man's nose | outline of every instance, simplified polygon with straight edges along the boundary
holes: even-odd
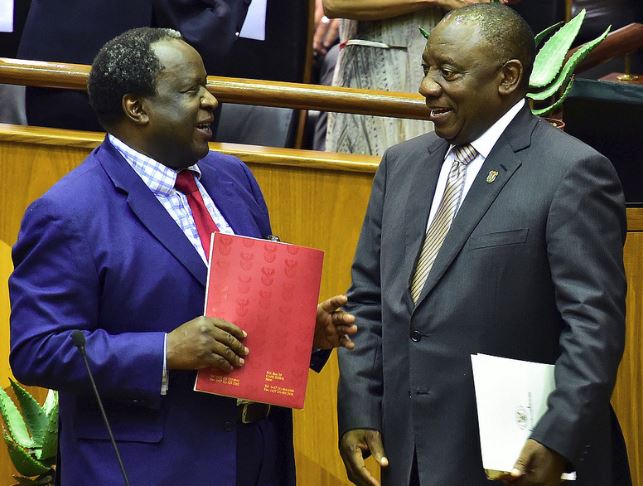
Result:
[[[201,99],[201,106],[203,109],[212,110],[216,109],[218,105],[218,101],[215,96],[210,93],[207,89],[205,89],[205,93]]]
[[[440,85],[434,80],[430,73],[424,76],[419,88],[419,93],[426,98],[439,96],[441,89]]]

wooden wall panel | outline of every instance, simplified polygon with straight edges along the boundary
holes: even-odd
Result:
[[[621,425],[628,447],[628,453],[634,486],[643,486],[643,329],[643,209],[629,210],[628,224],[633,222],[635,218],[640,219],[641,224],[637,231],[628,231],[624,258],[626,270],[628,288],[626,318],[626,346],[619,370],[616,386],[612,398],[612,402]]]
[[[329,154],[238,146],[224,144],[212,146],[241,157],[250,166],[262,187],[271,213],[273,230],[282,240],[318,247],[326,252],[322,288],[322,298],[344,291],[349,283],[349,270],[367,202],[377,159]],[[29,128],[13,128],[0,125],[0,239],[9,245],[14,244],[22,215],[27,205],[84,158],[91,148],[100,141],[102,135]],[[626,437],[635,486],[643,486],[642,467],[643,413],[640,406],[643,402],[642,373],[643,368],[641,320],[643,316],[643,209],[629,209],[628,214],[629,229],[625,260],[628,279],[627,349],[619,371],[619,377],[613,400]],[[338,370],[335,355],[320,374],[311,373],[305,410],[295,412],[295,447],[299,484],[306,486],[349,486],[337,451],[336,392]],[[10,470],[5,449],[0,445],[0,484],[4,484],[5,472]],[[7,323],[0,324],[0,339],[7,340]]]
[[[260,165],[249,163],[250,167],[260,183],[271,214],[273,231],[284,241],[314,246],[325,251],[325,258],[321,292],[322,299],[345,291],[350,283],[350,268],[370,191],[373,173],[369,174],[287,168],[265,168]],[[295,411],[295,449],[299,484],[321,486],[343,486],[349,484],[337,451],[337,433],[336,408],[338,368],[335,352],[320,374],[311,371],[304,411]]]

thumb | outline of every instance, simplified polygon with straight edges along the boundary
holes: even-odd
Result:
[[[510,474],[512,478],[519,478],[525,476],[528,466],[528,456],[523,449],[519,457],[516,461],[512,470]]]
[[[368,447],[372,454],[375,459],[379,463],[381,467],[387,467],[389,463],[385,453],[380,434],[378,431],[373,431],[367,435],[366,439]]]

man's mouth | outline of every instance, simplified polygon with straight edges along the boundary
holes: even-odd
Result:
[[[430,107],[429,119],[434,122],[440,122],[445,120],[452,111],[451,109],[442,107]]]
[[[202,134],[205,138],[210,139],[212,135],[211,125],[212,121],[208,121],[206,122],[198,123],[196,126],[197,131]]]

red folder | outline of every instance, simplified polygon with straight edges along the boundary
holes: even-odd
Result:
[[[248,333],[244,343],[250,350],[243,367],[226,373],[211,369],[203,369],[198,371],[194,390],[292,408],[303,408],[312,347],[321,277],[323,254],[321,250],[255,238],[215,233],[213,237],[206,290],[205,315],[222,318],[235,324]]]

